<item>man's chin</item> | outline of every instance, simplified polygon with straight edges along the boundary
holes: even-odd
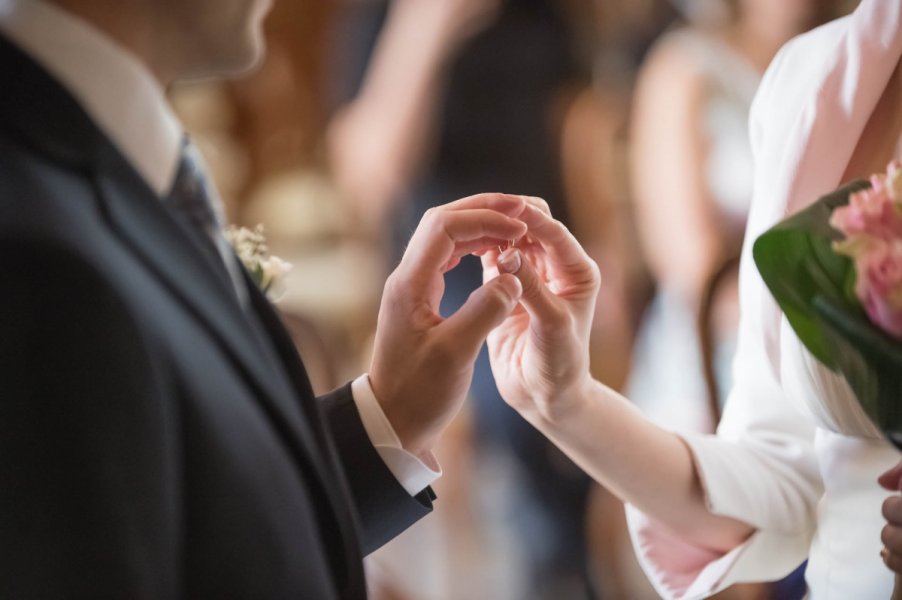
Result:
[[[231,79],[244,77],[260,69],[264,61],[266,54],[265,49],[261,47],[260,51],[255,53],[253,57],[241,64],[237,64],[231,69],[225,70],[221,75],[222,77]]]
[[[263,63],[266,55],[265,43],[261,40],[254,42],[252,46],[240,54],[235,54],[214,64],[199,65],[179,78],[179,82],[196,82],[223,79],[237,79],[248,75],[259,69]]]

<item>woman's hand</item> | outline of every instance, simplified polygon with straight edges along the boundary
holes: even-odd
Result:
[[[531,197],[519,218],[529,226],[528,234],[502,253],[500,249],[487,251],[482,257],[486,281],[501,273],[512,273],[522,282],[523,292],[520,306],[489,335],[488,342],[491,364],[499,390],[506,401],[528,419],[555,421],[586,396],[583,389],[593,384],[589,372],[589,336],[596,297],[600,286],[599,269],[568,230],[551,217],[546,202]]]
[[[438,312],[444,289],[443,274],[457,265],[462,256],[496,246],[503,240],[524,235],[528,228],[518,217],[525,205],[522,197],[500,194],[480,194],[428,210],[414,233],[399,265],[386,281],[378,321],[370,379],[375,394],[404,448],[417,455],[430,451],[464,402],[472,377],[474,362],[487,334],[506,318],[517,304],[521,291],[520,283],[511,275],[499,277],[475,290],[460,310],[445,319]]]
[[[545,203],[537,199],[528,199],[526,208],[517,218],[528,225],[528,234],[502,253],[497,248],[482,253],[486,279],[513,272],[523,288],[519,306],[488,335],[490,360],[498,388],[505,400],[603,486],[693,543],[720,553],[729,551],[753,533],[752,526],[731,518],[714,515],[709,511],[688,446],[680,437],[647,421],[625,398],[591,378],[589,371],[589,333],[601,277],[598,268],[565,226],[550,217]]]
[[[878,481],[883,488],[896,493],[885,500],[882,509],[882,513],[887,522],[881,533],[881,540],[884,545],[881,556],[888,568],[898,574],[902,574],[902,495],[898,494],[902,480],[902,460],[894,468],[881,475]]]

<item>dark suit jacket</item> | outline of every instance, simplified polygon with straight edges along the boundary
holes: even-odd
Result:
[[[0,376],[0,598],[295,599],[361,598],[366,595],[361,555],[379,546],[431,510],[431,490],[412,499],[389,472],[369,441],[347,387],[317,400],[290,340],[267,300],[250,284],[252,307],[244,310],[189,228],[177,220],[63,88],[19,50],[0,37]]]

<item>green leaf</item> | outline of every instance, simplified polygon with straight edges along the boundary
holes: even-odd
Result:
[[[826,366],[846,379],[866,413],[897,446],[902,450],[902,344],[869,321],[854,293],[855,272],[852,260],[833,251],[831,243],[842,236],[829,225],[830,214],[837,207],[847,204],[851,193],[870,186],[866,181],[852,183],[818,200],[815,204],[778,224],[760,236],[753,245],[753,257],[764,280],[797,335],[810,352]]]
[[[838,370],[846,379],[867,415],[896,443],[902,442],[902,345],[870,322],[866,316],[850,312],[827,298],[819,296],[814,299],[813,308],[818,317],[825,335],[832,345],[832,355]]]
[[[838,367],[832,353],[832,342],[824,332],[813,307],[814,297],[821,296],[850,311],[861,311],[859,304],[849,293],[849,280],[854,281],[854,268],[850,259],[833,251],[831,244],[842,236],[829,225],[829,216],[836,207],[846,204],[851,193],[870,186],[867,182],[854,182],[823,197],[812,205],[778,224],[760,236],[753,245],[753,257],[765,282],[796,333],[811,353],[834,372]]]

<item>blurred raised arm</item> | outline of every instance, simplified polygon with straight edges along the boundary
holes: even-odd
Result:
[[[338,113],[329,128],[328,143],[331,167],[339,189],[361,212],[363,219],[381,223],[422,164],[433,139],[448,65],[462,43],[491,22],[500,0],[395,0],[391,5],[386,23],[378,38],[360,93]]]

